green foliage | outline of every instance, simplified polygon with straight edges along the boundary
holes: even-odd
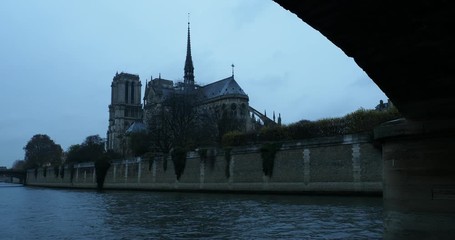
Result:
[[[177,180],[179,180],[184,171],[186,163],[186,159],[187,151],[185,148],[180,147],[176,147],[171,151],[171,155],[174,165],[174,169],[176,176]]]
[[[122,155],[121,154],[116,152],[112,150],[108,150],[102,155],[106,158],[110,160],[122,159]]]
[[[79,144],[74,144],[76,145],[72,145],[68,148],[67,153],[66,162],[69,163],[77,163],[84,162],[84,158],[85,159],[83,152],[82,154],[81,145]]]
[[[87,137],[86,137],[85,141],[81,144],[71,145],[67,152],[67,157],[66,162],[72,164],[70,163],[90,162],[94,162],[102,156],[105,152],[104,147],[104,143],[99,135],[92,135]]]
[[[246,139],[247,139],[245,134],[238,131],[231,131],[233,132],[229,132],[223,135],[221,142],[223,146],[238,146],[243,145],[247,143]]]
[[[288,134],[289,135],[286,128],[279,126],[271,126],[269,127],[264,127],[260,130],[259,135],[259,139],[260,137],[261,141],[280,141],[284,139],[288,139],[289,138]]]
[[[25,168],[35,168],[43,166],[47,164],[51,164],[53,165],[60,164],[61,162],[63,151],[60,145],[56,144],[49,136],[41,134],[36,134],[29,140],[27,144],[24,148],[25,152]]]
[[[110,163],[110,157],[108,154],[104,154],[100,156],[100,158],[95,161],[95,170],[97,186],[97,188],[100,192],[103,189],[105,178],[109,168],[110,168],[111,164]]]
[[[401,116],[395,107],[385,111],[381,111],[360,109],[341,118],[326,118],[314,121],[303,120],[287,126],[274,126],[264,127],[257,133],[250,133],[230,132],[224,135],[222,139],[222,145],[226,147],[229,146],[238,146],[260,142],[278,141],[293,140],[309,138],[334,136],[364,132],[372,132],[375,127],[384,122],[402,117]]]
[[[12,169],[17,170],[26,170],[25,165],[25,161],[23,160],[16,160],[13,164]]]
[[[242,133],[237,131],[233,131],[235,132],[230,132],[224,135],[221,142],[224,147],[240,146],[249,144],[254,143],[258,140],[258,134],[255,132]]]
[[[200,104],[192,93],[186,94],[176,94],[169,95],[161,106],[151,109],[146,116],[148,124],[148,131],[150,135],[151,150],[157,151],[165,153],[169,153],[173,147],[178,146],[191,150],[201,146],[214,146],[220,144],[225,133],[234,132],[245,131],[245,119],[240,119],[234,116],[231,111],[226,111],[220,107],[216,107],[213,109],[202,109],[198,107]]]
[[[129,145],[132,152],[133,156],[138,157],[144,155],[149,149],[150,142],[149,139],[148,134],[144,132],[138,132],[136,133],[131,133],[129,136]]]
[[[316,121],[312,121],[314,122],[304,120],[294,124],[290,125],[286,128],[289,134],[289,139],[300,139],[318,137],[334,136],[339,135],[347,134],[346,128],[347,130],[346,122],[344,118],[326,118]]]
[[[263,163],[263,171],[265,176],[267,176],[272,177],[273,173],[274,163],[276,152],[281,148],[281,144],[275,143],[267,143],[262,146],[260,150]]]
[[[223,136],[226,134],[233,132],[241,132],[245,131],[244,127],[245,125],[242,121],[242,120],[228,114],[227,110],[222,110],[223,112],[219,118],[217,119],[216,124],[219,136],[218,137],[218,142],[223,141]]]
[[[354,112],[349,114],[344,117],[347,127],[347,132],[352,133],[371,131],[375,127],[384,122],[399,118],[400,114],[396,108],[391,109],[386,111],[382,111],[370,110],[360,109]]]
[[[308,121],[302,121],[291,125],[287,127],[290,134],[290,139],[299,139],[315,137],[323,137],[341,135],[363,132],[372,132],[375,127],[384,122],[402,117],[401,116],[395,107],[386,111],[381,111],[360,109],[341,118],[327,118],[312,122]]]

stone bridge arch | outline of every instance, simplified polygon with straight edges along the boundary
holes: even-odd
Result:
[[[5,176],[9,177],[18,178],[20,182],[20,183],[25,184],[26,182],[26,173],[25,171],[10,169],[6,169],[4,170],[0,170],[0,176]]]
[[[384,173],[384,239],[455,239],[455,165],[453,149],[455,149],[455,84],[453,63],[455,59],[455,3],[451,1],[435,0],[401,1],[347,1],[305,0],[301,1],[273,0],[278,4],[295,14],[310,26],[319,31],[354,60],[392,101],[406,118],[379,126],[375,131],[375,137],[382,142]]]

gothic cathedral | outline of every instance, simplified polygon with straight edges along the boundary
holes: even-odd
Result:
[[[155,113],[163,104],[165,100],[174,94],[184,94],[190,96],[196,103],[199,112],[210,113],[219,116],[224,115],[229,116],[229,119],[235,119],[240,131],[250,131],[262,125],[281,124],[281,117],[279,117],[277,123],[253,108],[249,106],[249,98],[234,78],[234,72],[228,77],[204,86],[196,85],[195,80],[194,69],[191,52],[190,29],[190,25],[188,22],[187,45],[187,49],[184,70],[184,81],[175,83],[171,80],[167,80],[160,77],[146,81],[144,99],[144,105],[141,104],[141,83],[138,75],[126,73],[116,73],[111,84],[111,103],[109,106],[109,125],[107,133],[107,149],[119,152],[125,151],[127,133],[147,130],[147,126],[149,119],[153,118]]]

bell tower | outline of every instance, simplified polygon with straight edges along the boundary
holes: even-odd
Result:
[[[142,122],[143,112],[142,114],[141,93],[141,83],[138,75],[131,74],[121,72],[123,73],[116,73],[111,84],[111,103],[109,106],[109,125],[107,133],[107,149],[122,153],[126,145],[125,133],[129,126],[135,122],[138,121]]]

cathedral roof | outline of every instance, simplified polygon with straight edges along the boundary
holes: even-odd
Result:
[[[230,76],[230,77],[220,80],[202,87],[198,90],[200,91],[200,96],[202,100],[209,100],[214,98],[223,97],[232,95],[241,96],[248,98],[248,96],[247,95],[235,80],[233,76]]]
[[[126,131],[127,134],[133,133],[144,132],[147,130],[146,125],[141,122],[135,121],[134,123],[130,125],[130,126]]]
[[[171,94],[174,92],[173,85],[173,81],[164,79],[160,78],[156,78],[149,82],[148,81],[144,95],[144,99],[147,99],[149,94],[150,89],[154,89],[152,90],[157,94],[162,96],[166,98]]]

